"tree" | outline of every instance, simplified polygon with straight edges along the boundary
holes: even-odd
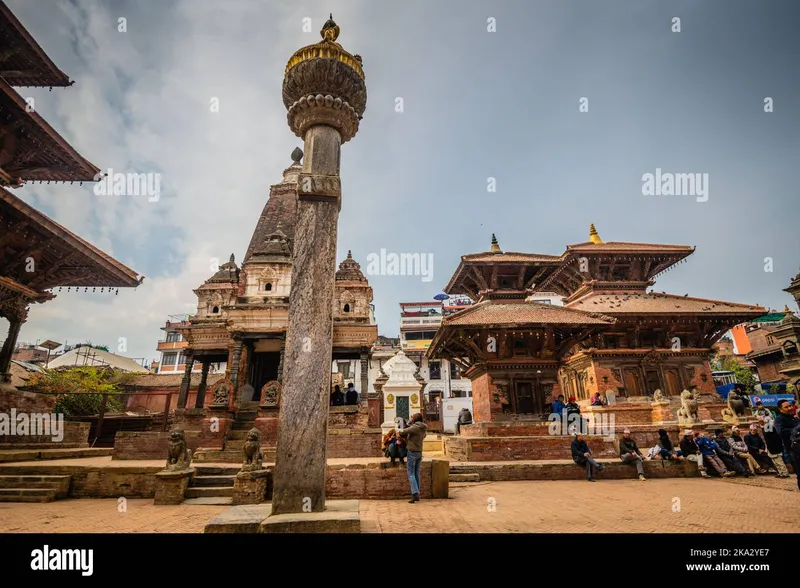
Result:
[[[753,388],[756,383],[755,377],[751,370],[737,361],[735,357],[731,355],[724,355],[719,357],[718,363],[722,371],[732,371],[738,383],[744,386],[747,393],[749,394],[753,392]]]
[[[109,395],[106,407],[107,412],[120,412],[125,408],[117,396],[121,389],[120,385],[130,379],[130,375],[105,367],[78,366],[58,369],[32,375],[26,388],[32,391],[57,395],[54,412],[72,416],[82,416],[99,414],[104,393]]]

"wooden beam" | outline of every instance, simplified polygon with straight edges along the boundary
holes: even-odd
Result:
[[[478,290],[485,290],[489,289],[489,287],[484,276],[483,275],[482,270],[477,267],[473,266],[470,272],[470,276],[478,287]]]

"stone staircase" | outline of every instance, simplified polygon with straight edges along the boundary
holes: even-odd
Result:
[[[241,463],[243,459],[243,445],[248,433],[254,426],[257,415],[257,410],[240,410],[236,415],[231,427],[226,436],[224,448],[220,450],[214,449],[198,449],[193,456],[193,461],[199,463]],[[274,462],[276,448],[272,446],[262,445],[265,462]]]
[[[43,503],[67,497],[71,480],[71,475],[0,475],[0,502],[30,502]]]
[[[225,505],[231,503],[236,475],[239,470],[239,466],[223,467],[217,467],[195,466],[196,471],[190,482],[186,492],[184,504],[207,505]]]

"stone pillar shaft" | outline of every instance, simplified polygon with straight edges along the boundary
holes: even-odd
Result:
[[[198,387],[196,400],[195,404],[195,408],[203,408],[205,400],[206,391],[207,385],[207,377],[209,372],[210,362],[204,361],[202,364],[201,380]]]
[[[188,350],[185,356],[185,368],[180,389],[176,408],[186,408],[191,380],[191,374],[193,367],[194,359],[192,354]]]
[[[298,199],[292,261],[293,265],[281,400],[272,504],[272,515],[306,512],[323,512],[325,505],[326,451],[333,326],[333,304],[339,204],[338,195],[305,194],[302,175],[298,187]],[[338,177],[341,137],[334,127],[318,125],[309,128],[305,135],[305,156],[302,174],[318,176]]]
[[[233,345],[233,350],[231,366],[230,377],[232,387],[231,394],[234,402],[238,401],[238,384],[241,355],[243,345],[243,341],[235,337]]]
[[[277,375],[276,379],[279,383],[283,383],[283,372],[285,349],[286,343],[286,339],[284,338],[281,343],[280,352],[279,362],[277,370]]]
[[[360,399],[362,402],[366,402],[369,395],[368,388],[369,388],[368,381],[369,359],[369,353],[362,353],[360,360],[361,381],[360,384]]]

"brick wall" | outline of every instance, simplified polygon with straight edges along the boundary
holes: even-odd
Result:
[[[610,389],[619,395],[619,388],[624,388],[624,383],[618,380],[615,372],[607,363],[593,362],[592,369],[595,380],[596,391],[605,392]]]
[[[52,412],[56,399],[55,395],[38,394],[30,392],[20,391],[12,388],[0,387],[0,412],[7,412],[14,408],[19,412],[38,413],[48,413]]]
[[[772,382],[783,379],[784,375],[779,372],[779,360],[783,360],[783,356],[777,354],[773,356],[760,358],[756,359],[759,378],[762,382]]]
[[[368,409],[366,405],[357,405],[353,406],[333,406],[329,407],[329,417],[328,424],[329,428],[360,429],[364,429],[368,427],[369,415]]]
[[[703,394],[703,393],[716,395],[716,388],[714,384],[709,363],[707,360],[702,362],[702,364],[695,372],[694,376],[690,382],[689,388],[694,387],[696,388],[698,393]]]
[[[53,441],[53,435],[0,435],[0,446],[5,444],[12,445],[28,445],[45,446],[53,448],[66,447],[89,447],[88,440],[91,423],[64,421],[63,426],[63,438],[60,442]]]
[[[500,461],[523,460],[548,460],[571,459],[571,452],[570,445],[573,437],[569,435],[561,435],[546,437],[486,437],[480,438],[450,437],[445,439],[445,454],[454,461]],[[612,442],[597,436],[587,436],[587,442],[595,457],[614,457],[619,455]]]
[[[374,457],[381,457],[381,440],[382,436],[380,430],[365,430],[333,429],[328,431],[327,456],[329,458]]]
[[[115,437],[113,460],[139,460],[162,459],[166,462],[170,432],[132,432],[118,431]],[[185,436],[188,448],[194,452],[199,447],[203,447],[206,440],[199,431],[185,431]]]
[[[491,378],[489,374],[485,374],[476,378],[471,381],[472,389],[472,393],[473,417],[475,421],[491,421],[492,405],[492,392],[494,387],[491,384]]]

